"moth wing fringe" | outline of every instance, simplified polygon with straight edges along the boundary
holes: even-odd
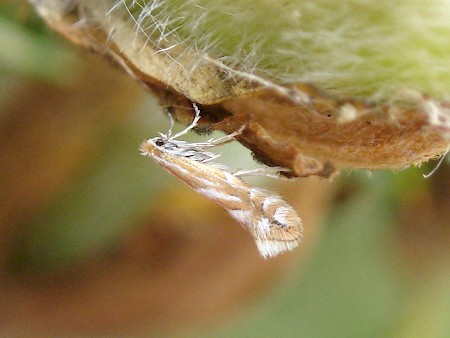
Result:
[[[297,247],[301,241],[303,237],[303,229],[300,225],[299,227],[293,227],[289,231],[278,229],[273,229],[270,233],[263,235],[254,231],[252,231],[258,250],[261,256],[265,258],[278,256],[277,255],[286,251],[290,251]]]
[[[299,246],[299,241],[293,240],[295,241],[284,241],[272,240],[260,238],[256,238],[255,240],[258,250],[260,254],[263,258],[267,258],[274,257],[283,252],[290,251]]]

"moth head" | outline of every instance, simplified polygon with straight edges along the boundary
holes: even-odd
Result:
[[[163,146],[167,143],[169,139],[168,139],[167,135],[163,134],[164,133],[159,133],[160,136],[152,139],[153,143],[158,147],[162,147]]]
[[[159,138],[155,138],[154,141],[155,145],[159,147],[163,146],[166,142],[166,140],[165,142],[162,138],[158,137]]]

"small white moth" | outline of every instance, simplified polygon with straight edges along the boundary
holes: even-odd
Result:
[[[174,122],[170,114],[171,125],[167,135],[159,132],[160,136],[145,141],[140,148],[142,155],[151,157],[160,165],[172,174],[176,176],[200,194],[211,200],[226,211],[246,229],[252,234],[260,253],[264,258],[275,256],[280,253],[297,247],[302,238],[302,222],[294,209],[279,196],[270,192],[251,186],[239,177],[264,174],[264,171],[259,169],[246,171],[231,172],[227,167],[210,162],[220,156],[203,150],[233,141],[236,135],[240,134],[244,128],[220,138],[198,143],[190,143],[176,139],[195,127],[200,119],[200,112],[197,105],[192,103],[196,114],[194,120],[187,128],[172,136],[172,130]]]

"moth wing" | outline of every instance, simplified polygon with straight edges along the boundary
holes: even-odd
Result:
[[[296,211],[286,202],[280,197],[270,192],[255,188],[251,189],[251,197],[257,211],[259,211],[255,216],[252,225],[247,227],[254,238],[260,254],[264,257],[272,257],[277,255],[282,252],[289,251],[297,247],[301,241],[303,236],[303,229],[302,222]]]

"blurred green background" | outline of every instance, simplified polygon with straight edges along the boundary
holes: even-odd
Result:
[[[96,274],[96,264],[88,274],[82,267],[104,254],[112,260],[124,253],[119,250],[124,237],[142,228],[154,214],[164,215],[164,225],[180,222],[176,209],[184,207],[192,210],[192,204],[161,198],[171,189],[178,191],[181,184],[148,160],[140,157],[137,149],[141,141],[167,128],[167,121],[154,100],[123,76],[117,82],[108,79],[109,73],[119,73],[110,66],[94,77],[105,76],[107,85],[100,85],[92,79],[92,73],[102,62],[70,45],[48,30],[26,2],[1,1],[0,6],[0,146],[3,154],[0,169],[2,200],[0,207],[0,244],[1,286],[7,295],[0,302],[0,322],[6,335],[22,335],[37,326],[43,332],[52,332],[49,325],[39,324],[40,317],[24,319],[19,316],[21,304],[10,291],[32,288],[23,281],[44,278],[46,286],[74,271],[83,276]],[[317,226],[316,235],[304,239],[313,243],[300,260],[291,257],[280,263],[260,262],[271,276],[267,285],[259,286],[255,297],[237,296],[234,302],[245,304],[228,311],[216,310],[213,324],[167,325],[171,330],[156,329],[146,334],[145,324],[139,328],[140,336],[235,337],[450,337],[450,174],[448,161],[429,179],[422,178],[436,163],[395,173],[385,172],[345,172],[326,188],[332,199],[331,209],[325,201],[314,211],[327,220]],[[244,148],[235,145],[223,151],[226,164],[251,165],[251,158]],[[79,330],[83,326],[60,324],[57,331],[62,336],[71,331],[84,336],[103,336],[103,330]],[[37,107],[36,102],[48,104],[52,109],[30,116],[27,107]],[[153,267],[151,258],[168,249],[168,239],[154,253],[129,257],[146,257]],[[239,279],[238,270],[231,270],[220,279]],[[120,328],[123,336],[138,336]],[[186,223],[197,216],[186,215]],[[183,228],[183,234],[195,236]],[[127,313],[128,307],[117,309]],[[163,227],[158,236],[165,236]],[[29,106],[22,100],[30,98]]]
[[[339,182],[342,189],[357,182],[359,192],[344,202],[335,205],[326,223],[326,229],[305,270],[301,276],[294,276],[276,296],[265,301],[258,311],[239,325],[233,327],[232,334],[227,331],[219,337],[273,337],[277,336],[294,337],[450,337],[450,273],[448,255],[448,228],[443,243],[433,243],[433,238],[421,238],[421,229],[414,234],[402,234],[406,229],[399,229],[399,204],[411,185],[426,185],[419,170],[412,169],[398,174],[377,173],[370,177],[355,173],[344,178]],[[410,236],[417,237],[412,239],[413,248],[405,248],[403,241]],[[420,225],[433,228],[437,225],[431,221]],[[424,233],[434,231],[428,228]],[[421,193],[419,188],[414,194]],[[405,254],[404,250],[413,250]]]

